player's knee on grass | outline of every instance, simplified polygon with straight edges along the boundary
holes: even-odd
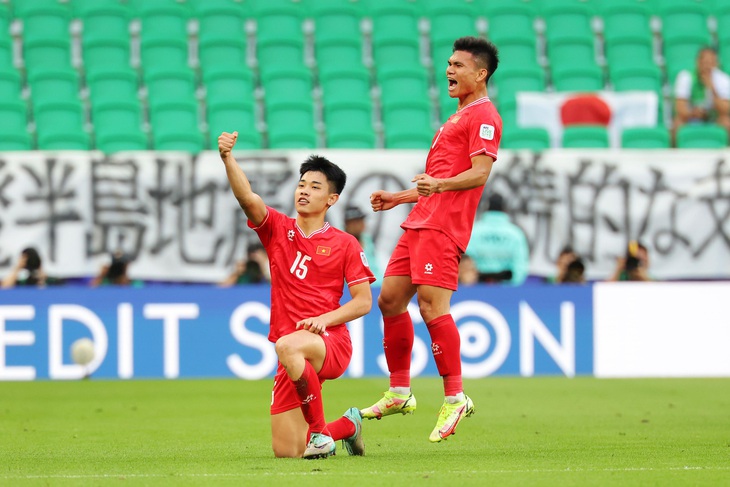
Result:
[[[305,445],[300,445],[294,444],[291,440],[287,441],[279,441],[273,440],[272,445],[273,451],[276,458],[301,458],[303,454],[305,449]]]

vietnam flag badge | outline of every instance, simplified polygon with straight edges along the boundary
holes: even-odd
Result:
[[[331,247],[322,246],[318,246],[316,250],[316,254],[319,255],[329,256],[331,253]]]

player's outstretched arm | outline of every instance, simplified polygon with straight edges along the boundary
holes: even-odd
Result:
[[[318,316],[304,319],[297,323],[297,329],[304,329],[319,334],[323,333],[327,327],[352,321],[365,315],[370,311],[372,304],[372,294],[369,282],[364,282],[349,287],[349,289],[352,299],[336,309]]]
[[[410,189],[394,193],[381,190],[376,191],[371,194],[370,199],[372,210],[375,212],[388,210],[403,203],[415,203],[419,196],[415,187]]]
[[[266,216],[267,212],[265,204],[259,195],[253,192],[250,183],[245,174],[236,161],[231,152],[237,141],[238,131],[231,133],[223,132],[218,139],[219,154],[225,166],[228,179],[232,190],[239,204],[253,225],[257,226],[261,224]]]

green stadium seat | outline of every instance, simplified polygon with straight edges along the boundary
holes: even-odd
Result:
[[[57,4],[54,6],[36,7],[25,9],[22,19],[23,32],[22,35],[24,41],[36,40],[57,39],[69,41],[70,37],[70,12],[66,7]]]
[[[430,23],[430,39],[432,43],[437,44],[453,42],[457,38],[468,35],[477,36],[478,32],[476,24],[477,14],[472,4],[464,2],[451,2],[429,2],[425,4],[426,14]]]
[[[6,37],[0,36],[0,67],[4,67],[9,68],[14,65],[14,58],[12,41],[10,36]]]
[[[316,148],[317,144],[317,135],[314,128],[314,112],[313,106],[309,101],[283,102],[272,101],[266,108],[266,121],[270,149]]]
[[[536,9],[526,2],[506,2],[502,1],[496,2],[490,2],[481,9],[485,16],[488,24],[487,37],[499,46],[504,42],[516,39],[525,39],[535,45],[537,37],[534,25],[537,12]]]
[[[710,45],[710,38],[703,35],[688,34],[675,34],[671,38],[665,39],[663,44],[667,78],[669,83],[673,84],[676,77],[679,72],[684,69],[694,70],[696,61],[696,56],[701,48]]]
[[[545,33],[546,39],[550,42],[564,36],[575,37],[580,37],[592,39],[593,35],[591,20],[594,13],[590,7],[580,2],[558,2],[553,0],[545,4],[542,10],[542,15],[545,22]]]
[[[537,44],[535,40],[524,38],[517,38],[503,40],[498,44],[500,63],[500,68],[508,66],[520,66],[531,65],[538,66]]]
[[[497,97],[500,101],[507,100],[515,100],[517,92],[526,91],[535,91],[544,92],[546,87],[544,70],[536,65],[526,65],[521,67],[511,66],[499,67],[493,80],[494,84],[497,89]]]
[[[380,5],[372,9],[370,14],[373,26],[372,31],[372,36],[373,42],[381,45],[385,42],[408,40],[419,40],[419,13],[413,5],[403,2],[394,3],[392,2],[386,5]]]
[[[550,148],[550,136],[546,129],[537,127],[519,127],[512,125],[508,126],[504,126],[500,143],[500,148],[515,150],[530,150],[539,152]]]
[[[728,147],[728,133],[726,129],[721,126],[713,124],[690,124],[680,127],[677,131],[676,141],[677,148],[684,149],[721,149]]]
[[[706,38],[710,38],[710,33],[708,23],[708,12],[705,6],[696,2],[664,2],[659,4],[659,16],[661,20],[662,27],[661,29],[662,37],[665,42],[672,39],[676,36],[683,36],[688,34]]]
[[[65,8],[65,5],[60,4],[59,0],[34,0],[30,1],[26,0],[13,0],[11,3],[12,10],[15,17],[21,19],[31,13],[40,9],[47,9],[51,10],[61,6]]]
[[[505,100],[500,100],[497,105],[498,111],[502,120],[503,125],[512,126],[517,126],[517,104],[515,99],[509,99]]]
[[[29,74],[28,79],[28,83],[31,89],[31,99],[34,105],[44,101],[79,101],[79,77],[77,72],[73,68],[69,67],[65,69],[38,70]]]
[[[627,149],[666,149],[671,147],[670,142],[669,130],[665,127],[661,126],[655,127],[637,127],[627,128],[622,131],[621,138],[621,147]]]
[[[251,71],[246,68],[239,66],[223,66],[215,69],[208,70],[203,73],[203,83],[206,89],[206,96],[208,103],[242,100],[253,100],[255,85]]]
[[[279,39],[274,38],[272,39],[257,41],[257,60],[260,72],[264,74],[267,70],[290,66],[294,66],[299,67],[304,66],[304,42],[300,39],[289,39],[285,38]]]
[[[553,69],[553,85],[557,91],[601,91],[604,87],[604,77],[601,68],[595,65],[590,66],[567,66]]]
[[[198,104],[194,101],[178,100],[149,103],[150,119],[152,130],[152,147],[156,150],[178,150],[193,153],[201,151],[204,147],[203,136],[199,128]]]
[[[662,74],[660,69],[655,65],[646,65],[642,66],[613,68],[609,69],[609,77],[615,91],[643,90],[648,91],[653,91],[661,95],[662,91]]]
[[[654,60],[653,41],[650,33],[645,35],[628,35],[615,38],[610,38],[605,40],[606,61],[609,69],[613,69],[623,67],[644,67],[648,65],[655,65]]]
[[[88,74],[86,80],[92,105],[99,102],[115,100],[127,100],[132,101],[138,99],[139,80],[136,72],[131,68],[123,68],[114,70],[99,70]]]
[[[189,13],[185,8],[180,5],[158,5],[153,2],[149,4],[145,3],[142,7],[139,12],[141,27],[140,36],[142,40],[164,39],[185,41],[187,38],[187,26],[189,18]]]
[[[257,129],[255,108],[252,102],[242,99],[222,100],[209,103],[207,107],[207,116],[209,131],[209,148],[217,151],[218,143],[218,137],[223,131],[231,133],[235,131],[239,132],[236,146],[236,150],[254,150],[262,148],[261,136]]]
[[[179,100],[188,101],[194,101],[195,97],[196,85],[194,73],[188,69],[177,69],[173,70],[159,69],[155,69],[144,74],[144,81],[146,86],[149,103],[153,104],[158,102]]]
[[[375,68],[379,70],[386,67],[399,66],[413,66],[421,64],[420,45],[418,39],[381,39],[373,42],[373,56]]]
[[[361,11],[351,3],[340,2],[336,4],[332,3],[314,3],[312,10],[312,15],[314,19],[314,38],[317,45],[327,44],[329,45],[334,44],[340,41],[348,41],[353,40],[361,44],[361,30],[360,26],[361,18]]]
[[[718,2],[714,9],[712,9],[712,13],[716,21],[716,33],[719,46],[727,46],[730,42],[730,2]]]
[[[453,44],[455,39],[445,40],[434,42],[432,42],[431,49],[431,58],[435,76],[438,84],[439,78],[445,79],[445,72],[448,66],[448,61],[453,53]],[[447,89],[448,84],[443,85],[441,88]]]
[[[261,77],[261,84],[264,89],[264,101],[267,106],[273,103],[278,102],[282,103],[293,102],[300,100],[311,100],[313,87],[312,76],[311,72],[305,67],[300,67],[292,66],[290,67],[281,67],[265,71]]]
[[[7,5],[8,4],[0,3],[0,38],[9,36],[10,26],[12,19],[9,9]]]
[[[562,148],[609,148],[609,140],[608,131],[605,126],[581,125],[566,126],[563,131]]]
[[[425,100],[412,100],[408,101],[396,102],[382,107],[385,137],[385,148],[397,148],[424,149],[430,147],[434,132],[431,126],[431,104]]]
[[[127,133],[134,132],[142,133],[143,116],[141,104],[137,101],[121,101],[111,100],[97,103],[93,106],[91,114],[93,126],[97,135],[119,132]]]
[[[26,103],[17,98],[15,99],[0,97],[0,151],[23,150],[28,150],[32,149],[32,141],[27,129],[28,117]]]
[[[204,72],[214,69],[221,66],[247,66],[247,60],[246,45],[243,35],[236,38],[228,39],[217,37],[201,38],[198,47],[198,53],[200,69]]]
[[[96,40],[124,40],[129,42],[130,36],[130,22],[131,18],[129,10],[120,4],[90,4],[83,9],[79,14],[82,24],[82,39],[83,43]]]
[[[71,10],[73,17],[82,18],[87,11],[99,8],[103,9],[110,6],[115,7],[121,6],[125,8],[125,10],[129,11],[129,2],[122,0],[71,0],[70,3]]]
[[[44,101],[34,105],[34,112],[39,150],[88,150],[90,146],[88,134],[84,130],[85,118],[81,101]]]
[[[315,44],[315,54],[320,71],[325,70],[332,66],[336,68],[343,67],[347,67],[354,68],[363,66],[363,49],[362,42],[359,37],[347,39],[318,41]]]
[[[372,106],[369,102],[355,99],[348,101],[341,101],[329,103],[324,108],[324,118],[326,129],[327,147],[334,148],[371,149],[375,147],[375,134],[373,126]]]
[[[333,68],[329,68],[327,71],[321,72],[319,77],[322,90],[323,98],[324,103],[336,102],[352,100],[370,100],[371,80],[370,72],[362,66],[351,68],[344,68],[336,66]]]
[[[605,40],[617,40],[625,37],[646,36],[651,36],[651,27],[650,23],[652,12],[646,5],[635,1],[614,1],[604,3],[601,14],[604,26],[603,31]]]
[[[547,46],[547,53],[551,69],[566,67],[585,66],[589,66],[596,65],[595,49],[592,37],[574,36],[567,34],[548,39]]]
[[[29,73],[39,70],[48,69],[63,69],[71,66],[71,47],[69,37],[64,40],[58,39],[37,39],[24,42],[23,47],[23,55],[26,71]]]
[[[439,121],[444,122],[452,115],[456,112],[458,105],[458,99],[449,97],[447,93],[447,95],[440,95],[438,100],[439,110]]]
[[[145,151],[149,149],[149,141],[147,135],[141,131],[132,131],[128,132],[116,132],[97,134],[95,139],[96,143],[96,148],[107,154],[111,154],[124,151]]]
[[[380,89],[380,98],[383,105],[388,105],[394,102],[405,100],[427,100],[429,97],[429,82],[428,75],[425,69],[420,67],[390,67],[379,69],[377,73],[377,79]]]
[[[205,40],[215,39],[238,40],[244,41],[246,36],[245,27],[245,10],[238,4],[229,0],[225,2],[208,1],[200,2],[195,8],[195,15],[198,21],[198,37],[201,43]]]
[[[143,39],[141,43],[141,48],[140,55],[142,68],[145,70],[153,67],[156,69],[185,69],[188,65],[188,47],[187,42],[183,40],[169,38],[171,39]]]
[[[129,39],[109,39],[95,38],[84,42],[82,48],[82,56],[84,69],[87,74],[102,70],[112,70],[127,69],[131,67],[131,49]]]
[[[290,3],[279,3],[267,1],[255,9],[256,29],[256,37],[258,42],[265,42],[285,40],[291,40],[300,44],[304,44],[304,34],[302,25],[304,12],[301,6]]]
[[[0,67],[0,100],[13,100],[20,99],[22,94],[22,87],[20,73],[15,69],[6,65],[6,67]]]

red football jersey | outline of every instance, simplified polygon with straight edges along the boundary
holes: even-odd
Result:
[[[372,282],[376,279],[370,270],[363,250],[355,237],[327,224],[307,237],[298,226],[295,220],[267,206],[268,213],[263,222],[256,228],[248,221],[249,227],[255,230],[268,254],[271,274],[271,311],[269,340],[274,343],[280,337],[296,331],[296,323],[303,319],[323,314],[339,307],[345,284],[350,286],[364,282]]]
[[[431,148],[427,156],[425,173],[435,178],[448,178],[458,175],[472,167],[471,158],[480,154],[484,154],[496,160],[502,132],[502,121],[495,107],[488,97],[483,97],[460,109],[444,123],[434,137]],[[401,228],[418,229],[430,228],[444,232],[452,239],[462,252],[466,250],[470,237],[476,212],[484,187],[482,186],[470,190],[458,191],[449,191],[427,197],[420,197]]]

